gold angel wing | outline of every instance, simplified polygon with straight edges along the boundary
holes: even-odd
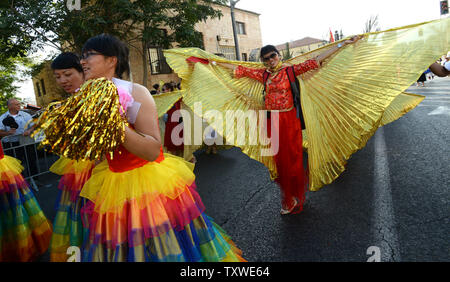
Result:
[[[319,69],[300,76],[301,92],[301,99],[306,125],[307,146],[309,155],[310,189],[315,191],[336,179],[343,170],[347,159],[355,152],[363,147],[379,126],[395,120],[416,106],[424,97],[403,93],[421,74],[449,48],[449,30],[450,18],[375,33],[365,34],[363,39],[356,43],[343,48]],[[201,101],[206,109],[213,109],[223,112],[230,109],[249,110],[258,110],[263,109],[262,84],[249,78],[234,79],[231,72],[213,64],[189,63],[185,60],[192,56],[199,58],[242,65],[250,67],[263,67],[258,63],[229,61],[198,49],[185,49],[165,50],[168,63],[183,80],[182,87],[186,90],[184,101],[189,107],[193,107],[195,103]],[[272,157],[260,158],[261,146],[240,146],[246,154],[266,165],[273,177],[277,174]],[[314,57],[338,43],[337,42],[292,59],[288,63],[298,63]],[[228,141],[235,142],[234,137],[224,134]],[[259,125],[260,119],[254,116],[251,121]],[[203,117],[202,113],[193,109],[195,113]],[[220,134],[224,131],[213,126]]]
[[[158,117],[162,116],[170,110],[177,101],[183,97],[184,90],[181,90],[177,91],[170,92],[154,95],[152,96],[155,102],[157,109]]]
[[[384,112],[380,123],[380,127],[392,122],[398,119],[408,112],[413,109],[424,100],[425,96],[414,94],[404,92],[397,96]],[[302,136],[303,148],[306,152],[309,144],[306,130],[303,130]]]
[[[344,168],[347,159],[356,151],[363,147],[379,126],[394,120],[417,105],[421,97],[410,94],[401,94],[434,62],[449,49],[450,19],[445,19],[374,33],[366,34],[365,38],[352,45],[347,46],[332,58],[318,71],[301,75],[302,102],[307,132],[310,175],[310,190],[317,190],[337,178]],[[294,58],[290,63],[296,63],[313,57],[336,44],[332,44],[301,57]]]
[[[190,108],[194,115],[204,119],[226,140],[226,144],[240,147],[244,153],[268,167],[272,178],[276,178],[276,169],[273,158],[270,154],[270,144],[265,146],[263,142],[258,142],[261,138],[262,132],[257,131],[263,127],[257,127],[262,119],[259,114],[259,110],[264,110],[264,106],[262,92],[263,88],[261,83],[247,78],[239,79],[234,78],[232,72],[226,69],[212,64],[194,63],[187,62],[186,59],[193,57],[209,60],[245,65],[251,67],[262,67],[259,63],[229,61],[196,48],[166,49],[164,53],[168,63],[183,80],[181,87],[186,91],[183,100],[184,104]],[[195,132],[193,137],[202,136],[202,132]],[[230,122],[225,119],[231,116]],[[196,141],[197,146],[201,145]]]

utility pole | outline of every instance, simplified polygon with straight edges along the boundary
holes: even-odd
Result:
[[[240,55],[238,39],[237,32],[236,24],[234,14],[234,9],[235,5],[241,0],[230,0],[231,17],[232,21],[233,32],[235,45],[236,59],[236,60],[240,61],[241,59]]]

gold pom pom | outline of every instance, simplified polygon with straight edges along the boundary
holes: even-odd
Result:
[[[35,132],[43,131],[45,135],[44,139],[41,143],[42,146],[48,146],[50,151],[68,158],[75,160],[97,160],[102,158],[106,154],[110,154],[111,158],[114,151],[125,140],[125,132],[126,118],[121,116],[119,111],[120,105],[117,89],[114,83],[105,78],[101,78],[87,81],[81,88],[80,91],[65,101],[59,108],[49,107],[46,110],[39,118]]]

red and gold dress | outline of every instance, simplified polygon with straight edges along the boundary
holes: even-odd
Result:
[[[29,262],[46,252],[49,244],[52,233],[52,227],[40,207],[27,183],[21,174],[23,167],[17,159],[3,154],[3,150],[0,142],[0,244],[0,262]]]
[[[279,122],[271,125],[270,120],[267,123],[268,137],[275,133],[280,135],[272,140],[280,142],[272,147],[278,149],[278,152],[274,152],[274,158],[279,176],[275,180],[281,187],[282,205],[284,209],[291,209],[294,198],[298,201],[298,208],[292,213],[297,213],[301,211],[303,206],[308,181],[303,164],[302,137],[302,130],[300,122],[296,115],[291,88],[286,68],[282,68],[277,71],[270,74],[266,87],[265,106],[267,110],[279,112]],[[238,66],[235,71],[235,78],[249,77],[263,83],[263,74],[267,70],[263,68],[259,69]],[[308,60],[304,62],[293,66],[296,77],[310,70],[317,69],[319,64],[314,60]]]

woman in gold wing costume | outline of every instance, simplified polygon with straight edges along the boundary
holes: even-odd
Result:
[[[379,127],[396,120],[419,104],[425,97],[403,92],[434,62],[449,50],[450,19],[442,19],[383,31],[365,34],[357,43],[342,47],[323,64],[321,68],[298,75],[301,91],[301,104],[305,121],[308,151],[309,189],[315,191],[332,182],[344,171],[346,162],[354,152],[364,147],[368,140]],[[229,61],[196,48],[180,48],[165,51],[166,60],[182,80],[182,88],[186,91],[183,100],[198,116],[209,118],[205,111],[214,110],[224,113],[230,110],[251,111],[264,110],[263,84],[259,81],[244,77],[239,79],[235,77],[233,72],[219,64],[208,63],[213,61],[253,68],[265,68],[261,63]],[[267,166],[274,180],[279,173],[273,157],[261,153],[270,146],[260,142],[256,145],[250,144],[238,144],[233,134],[224,129],[226,125],[216,123],[210,118],[211,126],[231,144],[240,147],[245,154]],[[334,48],[345,39],[285,61],[290,64],[296,64],[306,61]],[[264,126],[264,119],[257,115],[248,115],[249,124],[257,124],[259,129]],[[237,128],[246,132],[246,138],[252,137],[255,133],[244,128]],[[194,107],[197,102],[202,102],[202,108]]]
[[[303,211],[303,205],[307,188],[307,174],[303,166],[302,133],[301,117],[303,119],[300,106],[296,107],[294,100],[295,93],[290,82],[288,71],[291,70],[292,76],[298,76],[311,70],[315,70],[328,58],[344,46],[356,42],[361,37],[355,37],[350,40],[345,41],[339,44],[335,47],[323,52],[313,59],[291,66],[283,63],[281,59],[279,51],[272,45],[268,45],[262,48],[260,54],[260,58],[265,63],[265,68],[251,68],[225,63],[219,63],[219,65],[233,70],[235,78],[248,77],[264,84],[265,92],[265,108],[273,114],[278,114],[277,121],[272,122],[268,121],[268,135],[278,142],[273,153],[278,175],[275,181],[280,185],[281,193],[282,214],[297,213]]]

